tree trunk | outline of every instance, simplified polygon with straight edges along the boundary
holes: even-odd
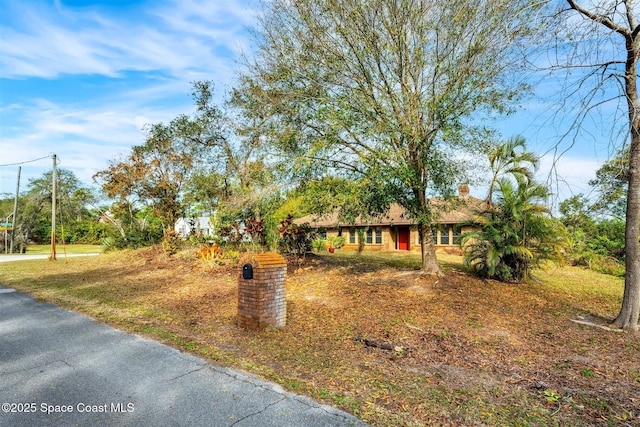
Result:
[[[640,247],[639,243],[640,213],[640,103],[638,96],[636,77],[636,55],[638,51],[638,44],[630,35],[627,39],[627,50],[628,54],[625,73],[625,86],[630,126],[631,141],[630,145],[629,176],[627,199],[625,235],[625,263],[626,269],[624,294],[620,312],[614,322],[615,325],[625,330],[638,330],[638,318],[640,311]]]
[[[426,273],[440,275],[442,272],[437,261],[433,236],[430,223],[432,217],[429,202],[426,196],[426,191],[428,180],[427,166],[418,159],[411,162],[415,165],[416,175],[421,177],[419,184],[413,190],[415,196],[419,205],[420,215],[417,216],[419,237],[421,246],[421,251],[422,261],[421,270]]]
[[[616,326],[626,330],[636,330],[638,326],[638,318],[640,311],[640,261],[639,238],[640,214],[640,134],[635,130],[632,140],[630,150],[629,179],[627,201],[625,236],[625,263],[626,269],[624,294],[620,312],[614,322]]]
[[[435,243],[433,240],[433,236],[431,232],[430,226],[420,223],[418,225],[418,229],[421,243],[422,265],[421,269],[425,272],[439,275],[442,273],[436,257],[435,247]]]

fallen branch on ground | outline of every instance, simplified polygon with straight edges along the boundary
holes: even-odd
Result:
[[[404,347],[395,345],[391,343],[369,339],[362,337],[355,337],[353,341],[360,342],[364,342],[365,346],[378,348],[386,350],[394,351],[400,353],[407,351]]]

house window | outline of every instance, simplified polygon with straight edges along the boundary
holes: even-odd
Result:
[[[431,227],[433,240],[434,245],[437,245],[438,243],[438,229],[437,227]],[[420,240],[419,242],[420,246],[422,243]]]
[[[349,243],[351,244],[355,244],[356,242],[356,228],[354,227],[350,227],[349,230]]]
[[[443,245],[449,245],[449,225],[445,225],[438,228],[440,228],[440,244]]]
[[[373,242],[373,231],[372,229],[368,227],[366,230],[366,240],[365,240],[367,244],[372,244]]]
[[[459,244],[460,235],[461,227],[458,225],[454,225],[453,228],[452,244],[456,245]]]
[[[326,240],[327,238],[327,228],[323,227],[321,227],[317,229],[317,238],[319,239]]]
[[[382,244],[382,227],[375,227],[375,243],[378,244]]]

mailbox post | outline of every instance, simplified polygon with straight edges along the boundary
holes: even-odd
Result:
[[[262,253],[260,254],[245,254],[240,258],[239,265],[238,316],[238,326],[246,329],[261,330],[269,328],[278,328],[286,325],[286,306],[284,280],[286,271],[286,261],[281,255],[273,253]]]

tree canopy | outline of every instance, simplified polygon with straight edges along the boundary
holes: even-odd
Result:
[[[103,234],[104,230],[95,224],[96,214],[89,209],[89,205],[96,202],[96,198],[91,189],[83,185],[71,170],[60,168],[57,172],[57,213],[58,223],[64,227],[66,241],[95,243]],[[15,236],[18,242],[25,243],[30,240],[41,242],[48,242],[51,236],[52,198],[52,171],[48,171],[38,177],[29,180],[24,193],[19,197],[16,223]]]
[[[628,172],[629,162],[629,147],[624,147],[616,152],[615,156],[603,164],[596,172],[596,178],[588,183],[597,191],[598,199],[592,208],[602,215],[609,216],[624,220],[627,201],[628,183],[629,176]]]
[[[112,162],[108,168],[95,174],[94,179],[100,183],[105,194],[117,202],[116,210],[129,215],[128,224],[134,224],[135,213],[146,206],[151,207],[155,216],[161,220],[165,231],[172,230],[177,219],[183,216],[216,212],[219,219],[229,215],[236,221],[238,215],[246,215],[247,210],[259,220],[260,202],[273,194],[267,190],[273,182],[273,169],[262,153],[260,135],[250,117],[243,116],[244,111],[228,103],[221,107],[213,100],[213,83],[204,81],[193,83],[193,95],[197,111],[192,115],[180,114],[168,123],[157,123],[146,127],[147,136],[144,144],[133,147],[129,155],[118,161]]]
[[[506,111],[513,100],[523,93],[524,86],[511,71],[519,65],[514,53],[531,33],[530,14],[536,11],[529,1],[499,1],[369,0],[276,0],[264,4],[265,9],[260,21],[257,58],[247,69],[237,96],[247,105],[256,106],[272,136],[270,142],[288,156],[298,169],[310,173],[331,169],[366,185],[362,196],[371,213],[385,211],[392,201],[403,205],[418,224],[422,245],[424,270],[439,272],[429,226],[433,217],[428,200],[428,192],[452,194],[457,185],[466,179],[461,159],[482,151],[489,132],[473,120],[482,113]]]

